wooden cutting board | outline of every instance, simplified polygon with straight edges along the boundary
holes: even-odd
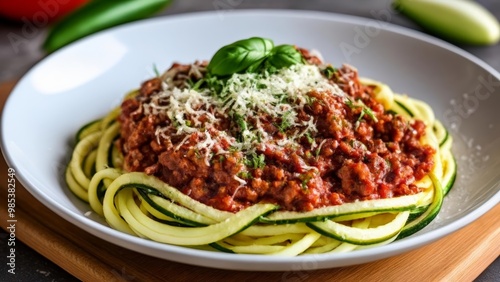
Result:
[[[256,281],[398,281],[472,281],[490,264],[500,255],[500,204],[470,225],[442,239],[413,251],[371,263],[349,267],[311,271],[281,272],[254,272],[232,271],[199,267],[158,259],[119,247],[83,231],[52,212],[38,201],[16,181],[16,238],[26,244],[76,277],[84,281]],[[7,227],[7,163],[0,157],[0,221],[3,229]],[[14,83],[0,84],[0,110],[14,84]]]

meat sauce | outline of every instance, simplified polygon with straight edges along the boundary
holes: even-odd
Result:
[[[348,95],[344,97],[314,90],[307,93],[311,102],[297,113],[298,120],[307,120],[313,116],[317,130],[313,136],[302,136],[296,146],[278,147],[272,143],[260,145],[253,163],[241,151],[231,150],[231,143],[224,139],[211,149],[216,153],[217,147],[229,152],[224,154],[212,154],[208,162],[192,145],[202,141],[202,135],[195,133],[157,135],[157,127],[174,123],[164,114],[146,114],[142,106],[153,94],[162,90],[161,78],[154,78],[143,83],[137,96],[124,101],[121,106],[122,112],[119,118],[121,125],[121,136],[117,142],[124,157],[124,169],[128,171],[139,171],[159,178],[192,198],[217,209],[234,212],[259,202],[269,202],[278,204],[282,210],[295,211],[309,211],[316,208],[363,200],[389,198],[418,193],[419,189],[414,183],[429,173],[433,167],[433,158],[435,150],[419,141],[425,133],[425,124],[420,120],[409,121],[398,115],[385,111],[383,106],[374,99],[373,89],[360,83],[357,71],[348,65],[334,70],[329,79],[340,87]],[[203,68],[207,64],[197,62],[195,72],[192,65],[174,64],[169,71],[178,87],[188,87],[186,81],[195,82],[203,77]],[[278,139],[282,138],[294,129],[280,130],[276,117],[260,115],[259,119],[268,134]],[[214,137],[218,131],[225,131],[234,136],[235,120],[228,116],[219,115],[219,124],[206,131]],[[308,63],[321,64],[320,60],[305,50],[300,50]],[[257,121],[248,120],[250,125]]]

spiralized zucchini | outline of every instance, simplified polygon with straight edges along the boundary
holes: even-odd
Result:
[[[438,214],[444,196],[452,186],[456,172],[456,164],[451,151],[452,138],[435,116],[429,105],[421,101],[395,93],[385,84],[364,78],[361,83],[374,86],[375,98],[384,105],[385,109],[393,111],[410,119],[421,119],[427,126],[427,131],[421,142],[429,144],[437,150],[433,172],[416,184],[423,190],[419,194],[386,199],[363,201],[317,209],[310,212],[293,212],[279,211],[276,205],[263,203],[255,205],[236,213],[221,211],[196,201],[155,177],[136,172],[121,171],[122,158],[113,141],[119,136],[119,124],[115,121],[121,109],[114,109],[109,115],[82,128],[77,135],[77,143],[66,172],[67,185],[76,196],[89,203],[93,211],[102,216],[112,228],[137,236],[164,243],[198,248],[202,246],[225,252],[269,255],[292,256],[323,253],[338,253],[387,244],[397,239],[411,235],[426,226]]]

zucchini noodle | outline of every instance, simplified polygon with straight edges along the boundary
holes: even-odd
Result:
[[[291,256],[325,253],[339,253],[383,245],[410,235],[425,227],[438,213],[443,199],[453,184],[456,172],[456,163],[451,152],[452,137],[435,116],[430,106],[424,102],[404,95],[393,93],[388,85],[369,79],[361,79],[361,83],[373,87],[375,99],[383,105],[385,110],[404,116],[407,120],[418,119],[426,124],[426,133],[419,142],[428,144],[436,150],[433,171],[415,184],[422,190],[418,194],[382,199],[350,202],[345,204],[320,208],[307,212],[281,211],[276,204],[258,203],[235,213],[219,210],[195,200],[159,179],[141,172],[127,172],[122,169],[123,157],[114,142],[120,135],[120,123],[116,121],[120,113],[119,107],[111,111],[106,117],[88,124],[78,131],[77,142],[65,174],[67,185],[76,196],[89,204],[93,211],[102,216],[111,227],[126,233],[163,243],[198,248],[202,246],[223,252],[268,255]]]

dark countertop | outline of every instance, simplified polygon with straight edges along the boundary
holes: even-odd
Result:
[[[186,13],[198,11],[215,11],[223,9],[281,9],[314,10],[359,16],[369,18],[374,18],[374,12],[390,8],[391,0],[375,0],[339,1],[317,0],[276,0],[272,1],[260,0],[215,0],[211,1],[193,0],[177,0],[166,10],[157,16],[165,16],[173,14]],[[33,26],[32,30],[27,29],[25,23],[15,23],[0,19],[0,83],[19,78],[30,68],[45,56],[39,48],[46,33],[46,26]],[[27,246],[21,243],[16,245],[16,276],[8,275],[6,263],[7,243],[7,233],[0,228],[0,248],[2,255],[0,266],[0,281],[71,281],[78,280]],[[500,72],[500,43],[490,47],[458,46],[483,60]],[[500,259],[497,259],[475,280],[479,282],[500,281]],[[422,30],[405,17],[394,13],[390,20],[390,23],[417,30]],[[477,0],[482,4],[498,18],[500,18],[500,0]],[[12,34],[23,35],[14,41]]]

